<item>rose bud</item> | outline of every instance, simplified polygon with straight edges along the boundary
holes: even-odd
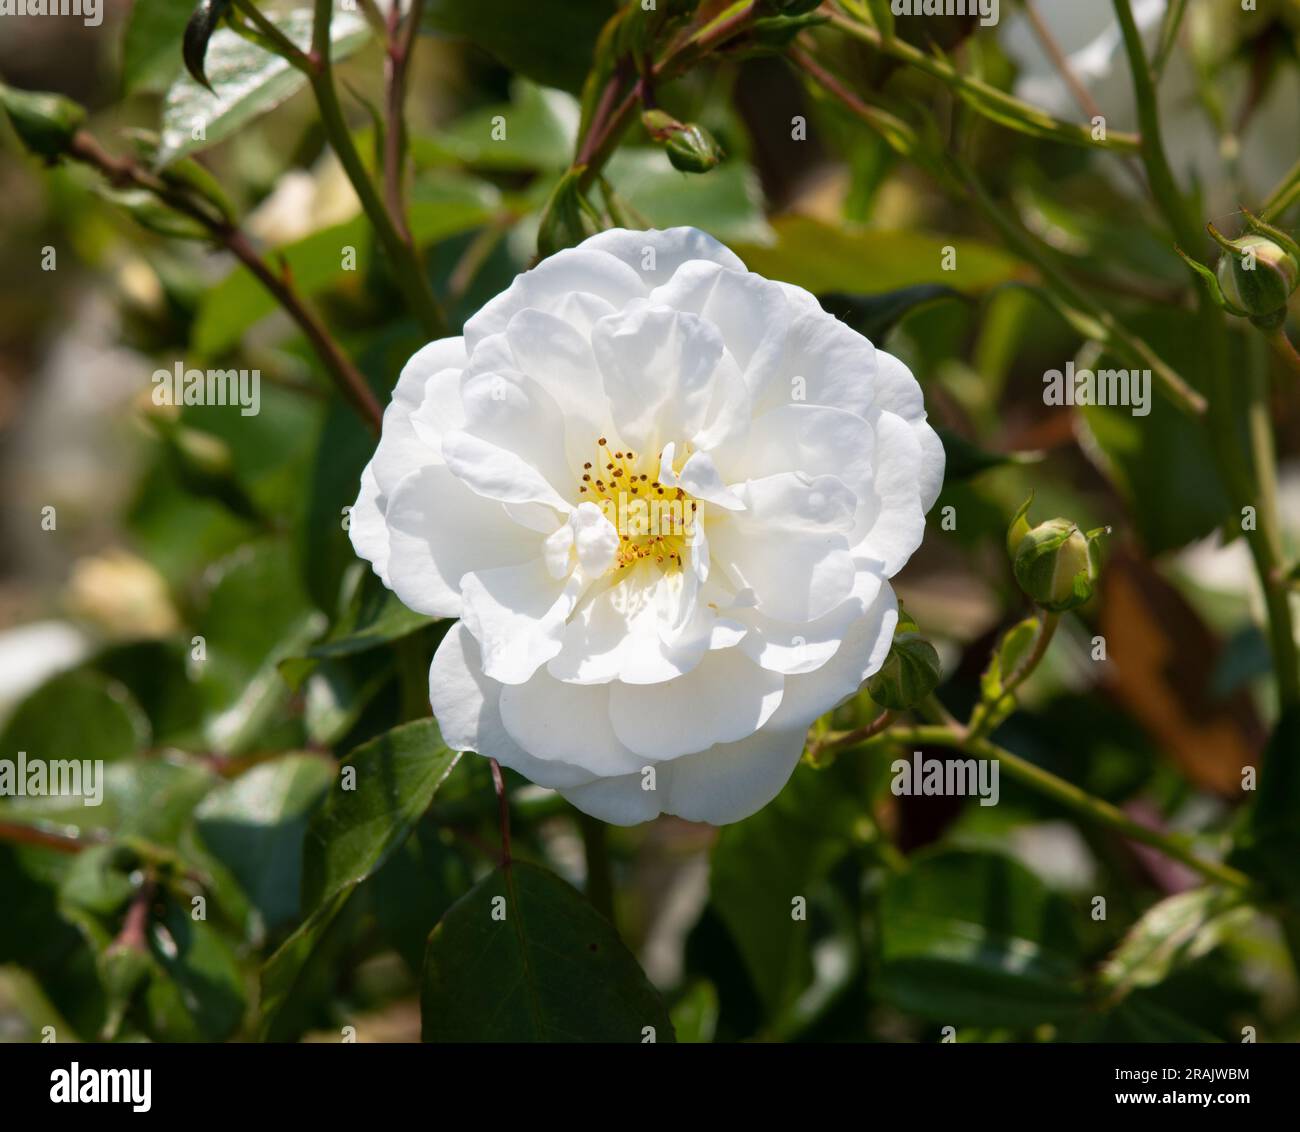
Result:
[[[911,631],[896,634],[882,668],[867,681],[867,690],[872,700],[883,708],[896,711],[908,710],[925,700],[938,685],[942,676],[942,670],[938,654],[932,645],[916,633]]]
[[[1063,612],[1083,604],[1093,596],[1099,571],[1095,542],[1102,530],[1085,534],[1072,521],[1056,518],[1032,528],[1020,541],[1016,551],[1013,567],[1018,584],[1038,605],[1050,612]]]

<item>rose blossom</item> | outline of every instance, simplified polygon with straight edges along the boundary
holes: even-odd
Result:
[[[921,390],[906,366],[822,310],[811,293],[750,273],[733,253],[698,229],[607,231],[526,271],[466,323],[463,337],[432,342],[407,362],[385,414],[381,442],[364,474],[349,528],[354,546],[405,604],[424,614],[461,618],[439,646],[430,671],[430,703],[448,745],[492,757],[605,821],[632,825],[663,813],[720,824],[745,818],[773,798],[793,772],[811,722],[850,696],[884,661],[898,617],[889,581],[919,544],[944,471],[943,446],[926,421]]]

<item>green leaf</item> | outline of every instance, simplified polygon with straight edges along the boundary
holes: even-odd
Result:
[[[399,727],[353,751],[340,767],[340,772],[321,809],[312,818],[306,839],[303,887],[304,906],[313,907],[372,874],[406,837],[460,757],[445,746],[434,722],[426,718]]]
[[[550,170],[558,172],[569,167],[576,143],[580,111],[577,100],[567,93],[519,79],[511,85],[511,102],[491,105],[462,116],[435,135],[423,135],[411,138],[411,153],[417,167],[469,165],[482,170],[520,172],[530,170]]]
[[[446,913],[429,937],[421,994],[422,1037],[425,1042],[463,1041],[674,1042],[672,1023],[661,999],[611,925],[573,887],[537,865],[515,861],[492,872]]]
[[[858,817],[858,806],[843,762],[820,772],[801,766],[778,797],[753,816],[722,829],[712,855],[711,901],[731,934],[770,1018],[778,1016],[812,981],[811,922],[792,918],[792,903],[798,896],[807,900],[811,889],[850,848],[850,832]]]
[[[210,90],[211,86],[205,72],[205,59],[210,41],[219,24],[231,6],[231,0],[200,0],[185,27],[182,43],[182,58],[186,69],[197,82]]]
[[[226,27],[210,35],[204,65],[211,89],[189,76],[181,77],[167,92],[163,108],[162,137],[158,160],[162,164],[213,145],[241,129],[258,116],[274,108],[305,85],[306,76],[281,57],[267,51]],[[336,62],[359,49],[369,38],[370,30],[362,15],[336,11],[331,26],[332,57]],[[304,51],[311,43],[312,9],[299,8],[276,16],[276,27]]]
[[[1125,935],[1100,972],[1100,984],[1116,997],[1126,996],[1136,988],[1155,986],[1164,980],[1175,967],[1202,957],[1219,944],[1227,932],[1240,918],[1240,913],[1251,914],[1244,906],[1245,896],[1238,891],[1206,886],[1166,897],[1148,909]]]
[[[952,287],[942,284],[920,284],[884,294],[862,295],[833,292],[818,296],[823,308],[872,341],[879,343],[907,314],[933,304],[949,300],[968,301],[968,297]]]
[[[148,0],[132,5],[123,43],[122,60],[122,75],[125,93],[162,92],[179,74],[183,64],[178,48],[194,8],[193,0]]]
[[[0,734],[0,758],[13,759],[18,751],[25,751],[30,759],[56,760],[69,759],[110,761],[132,755],[149,744],[152,732],[147,718],[124,684],[99,673],[81,670],[60,675],[43,684],[16,707]]]
[[[1208,427],[1233,431],[1237,427],[1229,413],[1211,425],[1182,413],[1152,392],[1149,415],[1135,416],[1124,406],[1083,406],[1077,412],[1085,433],[1082,448],[1125,498],[1147,553],[1153,555],[1181,547],[1212,532],[1233,509],[1217,472]],[[1147,340],[1165,362],[1184,375],[1198,375],[1205,368],[1199,355],[1197,315],[1167,307],[1132,316],[1130,328]],[[1139,359],[1105,356],[1093,369],[1140,367]]]
[[[451,834],[424,821],[375,875],[372,881],[376,919],[385,939],[394,946],[416,977],[421,973],[430,930],[451,906],[473,886],[473,877],[469,864],[451,843]]]
[[[878,988],[882,996],[902,1010],[944,1023],[989,1026],[1026,1026],[1071,1017],[1082,1010],[1087,1002],[1081,987],[1078,946],[1071,909],[1028,870],[1008,858],[981,852],[946,851],[917,858],[908,872],[889,876],[881,896],[878,917],[879,965]]]
[[[991,657],[988,665],[981,676],[981,696],[987,703],[995,703],[1002,698],[1004,691],[1003,682],[1030,652],[1039,633],[1039,620],[1032,617],[1023,620],[1012,627],[1003,635]]]
[[[847,230],[806,217],[788,216],[773,221],[777,239],[772,246],[747,245],[734,248],[750,269],[768,277],[795,284],[815,293],[844,292],[860,295],[888,293],[925,284],[941,284],[968,294],[978,294],[1015,278],[1024,270],[1018,261],[999,248],[969,238],[907,231]],[[956,248],[956,270],[946,271],[942,267],[945,247]]]
[[[467,39],[499,59],[511,72],[575,93],[579,91],[591,66],[596,40],[605,22],[615,11],[615,0],[497,0],[487,5],[478,0],[429,0],[423,25],[430,30]]]
[[[1300,858],[1300,772],[1300,707],[1292,706],[1280,718],[1262,759],[1257,795],[1231,859],[1232,863],[1263,879],[1277,892],[1286,894],[1293,901],[1300,901],[1300,880],[1295,865]]]
[[[207,850],[229,870],[259,913],[266,929],[273,930],[299,917],[304,837],[309,815],[334,778],[334,768],[327,758],[308,754],[288,754],[256,766],[208,794],[195,813],[196,833]]]
[[[433,623],[434,618],[411,611],[373,573],[367,565],[359,564],[358,576],[345,612],[332,627],[329,634],[309,651],[308,656],[323,658],[353,655],[402,638]]]
[[[276,259],[283,259],[299,294],[309,298],[335,285],[362,292],[374,254],[371,225],[363,216],[350,221],[317,231],[277,250]],[[235,346],[246,331],[279,309],[276,301],[246,267],[239,266],[203,295],[194,332],[194,348],[202,355],[213,358]],[[420,248],[476,227],[489,219],[498,203],[495,192],[481,183],[462,178],[445,178],[436,184],[422,186],[408,208],[412,237]],[[349,248],[355,251],[355,270],[344,270],[344,253]]]
[[[206,658],[197,664],[199,686],[209,713],[206,729],[209,742],[219,751],[235,754],[247,747],[289,695],[289,689],[276,668],[282,658],[299,653],[323,626],[324,616],[311,607],[303,593],[291,555],[277,539],[246,545],[212,569],[214,584],[197,628],[205,642]]]
[[[378,870],[407,837],[460,757],[446,747],[433,720],[423,719],[401,726],[354,750],[344,762],[323,806],[312,815],[305,841],[302,893],[302,906],[311,910],[308,918],[273,956],[263,969],[263,1030],[274,1027],[276,1014],[286,1004],[308,959],[333,919],[359,884]]]
[[[674,169],[660,150],[643,147],[621,148],[606,166],[606,175],[625,200],[654,226],[664,228],[682,225],[695,226],[730,244],[761,244],[772,240],[772,231],[765,219],[761,187],[752,168],[742,161],[728,161],[706,175],[693,175]]]
[[[151,928],[150,943],[156,969],[144,992],[142,1010],[148,1020],[149,1035],[160,1041],[221,1041],[230,1038],[240,1024],[245,1010],[245,993],[237,958],[231,941],[206,921],[192,919],[185,909],[172,904],[163,920]]]
[[[1042,452],[989,452],[949,429],[938,427],[937,432],[944,446],[946,460],[944,472],[945,482],[971,478],[991,469],[1011,465],[1023,465],[1037,463],[1042,460]]]

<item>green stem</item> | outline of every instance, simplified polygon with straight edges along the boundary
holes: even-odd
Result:
[[[1259,537],[1248,539],[1266,601],[1278,696],[1282,709],[1300,700],[1300,679],[1289,599],[1283,583],[1283,560],[1277,504],[1275,457],[1265,378],[1253,372],[1247,409],[1251,448],[1249,461],[1234,440],[1234,395],[1226,326],[1206,279],[1193,270],[1216,421],[1209,427],[1217,463],[1237,506],[1255,505]],[[1141,131],[1141,153],[1153,196],[1177,242],[1186,249],[1194,248],[1201,235],[1186,198],[1179,191],[1164,149],[1153,77],[1132,12],[1131,0],[1113,0],[1132,74]]]
[[[376,188],[354,144],[339,102],[333,79],[329,31],[334,0],[316,0],[309,80],[321,114],[323,128],[351,183],[384,251],[395,281],[411,311],[431,338],[444,337],[448,331],[447,321],[435,298],[414,246],[403,239]]]
[[[1135,152],[1139,147],[1139,139],[1132,134],[1110,131],[1103,140],[1094,137],[1090,127],[1056,119],[1044,111],[978,79],[964,75],[942,59],[926,53],[897,37],[885,37],[877,30],[831,9],[827,13],[832,25],[882,53],[928,74],[956,91],[972,109],[998,123],[1011,119],[1068,142],[1092,148],[1104,148],[1125,152]]]
[[[993,702],[981,702],[973,713],[966,730],[968,740],[979,740],[989,733],[997,722],[1005,718],[1011,709],[1005,706],[1008,699],[1015,703],[1014,693],[1036,669],[1045,655],[1059,625],[1060,614],[1043,610],[1041,614],[1038,630],[1033,647],[1002,683],[1001,695]]]
[[[605,823],[579,810],[578,815],[586,862],[586,892],[588,900],[611,924],[615,923],[613,887]]]
[[[1075,285],[1046,249],[1042,247],[988,195],[970,168],[958,158],[950,156],[949,161],[966,185],[974,201],[1012,249],[1038,269],[1046,288],[1046,294],[1063,318],[1100,345],[1113,352],[1126,352],[1144,362],[1157,379],[1157,388],[1178,408],[1193,415],[1202,415],[1206,410],[1206,400],[1163,360],[1149,344],[1122,325],[1112,314]],[[1078,313],[1086,317],[1087,325],[1079,325]]]
[[[1257,490],[1257,533],[1249,541],[1265,596],[1271,650],[1273,654],[1281,711],[1300,701],[1300,673],[1290,607],[1289,589],[1285,579],[1285,551],[1280,528],[1275,446],[1269,408],[1267,366],[1249,365],[1247,418],[1255,483]]]
[[[965,752],[980,758],[995,759],[1011,778],[1088,820],[1106,827],[1130,839],[1149,846],[1182,863],[1205,877],[1239,888],[1251,888],[1252,882],[1247,875],[1227,865],[1203,859],[1194,853],[1182,838],[1155,830],[1134,820],[1110,803],[1095,797],[1075,785],[983,738],[964,736],[945,726],[919,726],[891,730],[865,744],[865,750],[895,744],[944,747]]]

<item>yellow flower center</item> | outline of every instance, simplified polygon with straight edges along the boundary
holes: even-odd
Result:
[[[652,561],[666,569],[681,568],[683,555],[692,538],[699,504],[680,487],[662,484],[659,479],[662,452],[652,459],[645,453],[614,449],[603,436],[597,440],[593,460],[584,463],[578,488],[580,502],[596,502],[618,533],[620,541],[613,569],[620,570],[644,560]],[[684,464],[685,452],[677,457]]]

